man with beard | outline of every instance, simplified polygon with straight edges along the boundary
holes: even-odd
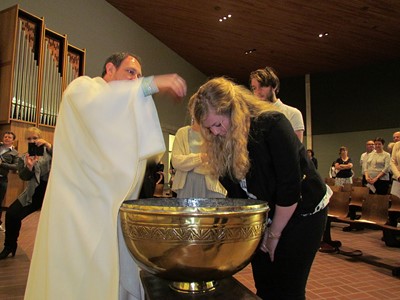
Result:
[[[305,129],[303,119],[301,112],[296,108],[285,104],[276,96],[279,92],[280,86],[280,82],[275,70],[270,67],[266,67],[263,69],[259,69],[255,71],[251,72],[250,77],[249,83],[253,94],[262,100],[270,102],[277,108],[277,110],[284,114],[290,122],[296,134],[301,142],[303,142],[303,134]]]

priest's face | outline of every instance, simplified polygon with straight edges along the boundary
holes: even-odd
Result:
[[[142,77],[142,73],[141,66],[138,61],[134,57],[130,56],[127,56],[122,62],[121,64],[117,69],[113,64],[108,71],[110,72],[110,80],[108,81],[121,80],[135,80],[141,77]]]

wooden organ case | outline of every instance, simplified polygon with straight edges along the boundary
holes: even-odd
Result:
[[[15,133],[17,137],[14,144],[21,155],[27,151],[27,144],[24,140],[26,128],[33,126],[39,127],[42,132],[43,138],[52,143],[59,108],[63,91],[71,81],[80,76],[84,75],[86,51],[69,44],[66,35],[61,35],[45,27],[44,18],[37,17],[21,9],[16,5],[0,12],[0,132],[11,131]],[[9,172],[8,187],[3,206],[8,207],[24,189],[25,185],[15,172]]]

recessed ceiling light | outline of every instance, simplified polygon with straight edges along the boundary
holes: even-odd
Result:
[[[255,49],[250,49],[248,50],[247,50],[243,53],[246,55],[251,54],[257,50]]]
[[[221,22],[228,19],[229,18],[233,17],[232,16],[231,14],[226,15],[228,16],[224,16],[220,18],[219,17],[219,22]]]

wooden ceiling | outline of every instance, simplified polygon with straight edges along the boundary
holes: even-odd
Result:
[[[225,75],[247,85],[249,73],[254,70],[268,65],[274,67],[282,78],[316,73],[337,71],[396,59],[400,57],[400,0],[392,0],[245,0],[106,0],[112,5],[208,76]],[[219,19],[231,13],[231,17],[220,23]],[[319,38],[320,33],[329,35]],[[249,50],[254,50],[249,54],[244,53]]]

